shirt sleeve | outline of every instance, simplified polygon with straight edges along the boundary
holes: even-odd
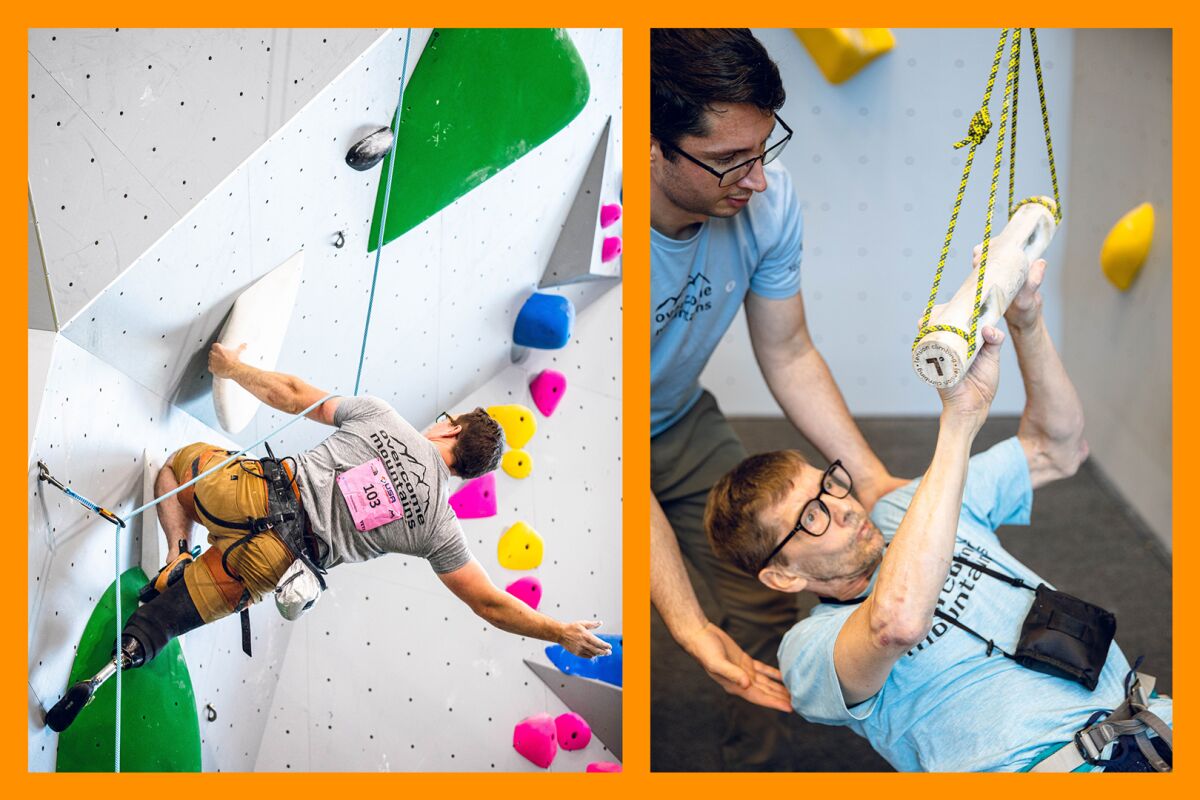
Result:
[[[779,650],[779,662],[784,681],[789,691],[793,708],[808,721],[821,724],[840,725],[869,717],[878,703],[879,694],[851,708],[847,707],[834,664],[834,643],[855,606],[838,606],[828,610],[818,606],[812,615],[795,625],[784,637]]]
[[[334,415],[334,425],[340,427],[353,420],[362,420],[394,411],[389,404],[379,398],[370,396],[356,396],[354,397],[341,397]]]
[[[444,574],[459,569],[470,561],[471,554],[460,524],[447,505],[441,522],[430,537],[430,547],[427,558],[435,573]]]
[[[748,210],[752,209],[752,225],[756,239],[763,245],[758,263],[750,276],[749,287],[754,293],[769,299],[783,299],[794,296],[800,289],[800,267],[802,256],[802,221],[798,200],[788,172],[777,162],[765,168],[769,189],[750,203]],[[761,205],[754,208],[755,201]]]
[[[1012,437],[971,458],[963,498],[963,512],[992,530],[1006,524],[1027,525],[1030,520],[1032,504],[1032,488],[1027,459],[1018,438]]]

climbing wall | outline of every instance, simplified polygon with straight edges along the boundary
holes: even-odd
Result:
[[[165,452],[197,438],[228,446],[250,444],[286,419],[267,409],[234,438],[217,429],[204,357],[237,293],[298,250],[305,250],[305,276],[278,366],[333,392],[353,392],[374,259],[366,244],[380,171],[356,173],[342,162],[350,145],[391,117],[403,67],[405,31],[176,32],[178,47],[156,48],[155,32],[140,32],[146,48],[189,55],[174,63],[173,80],[145,89],[131,71],[160,72],[126,53],[122,31],[48,33],[54,43],[79,40],[72,63],[47,65],[40,34],[31,34],[31,72],[31,205],[41,239],[60,332],[51,346],[31,334],[31,377],[39,353],[46,380],[30,451],[30,496],[38,503],[35,462],[39,457],[76,489],[121,513],[140,503],[143,447]],[[585,109],[558,135],[383,249],[361,391],[385,397],[412,421],[429,422],[444,406],[453,408],[508,367],[514,315],[540,276],[606,118],[620,131],[620,31],[574,30],[568,33],[587,67],[591,90]],[[112,527],[58,495],[30,517],[30,769],[53,769],[54,736],[42,726],[42,712],[64,688],[73,645],[98,592],[114,578]],[[235,620],[184,637],[200,712],[205,770],[254,769],[288,637],[310,635],[267,610],[255,613],[255,659],[241,655]],[[59,107],[73,110],[58,151],[96,157],[98,178],[68,160],[32,152]],[[271,441],[278,453],[294,452],[318,442],[328,430],[304,420]],[[212,61],[261,46],[274,54],[205,78]],[[608,296],[611,281],[574,292],[581,321]],[[213,139],[243,141],[220,159],[180,164]],[[90,198],[76,218],[54,224],[45,209],[68,213],[67,197]],[[242,83],[257,102],[247,110],[225,104],[225,94]],[[135,145],[179,147],[170,163],[134,153]],[[104,125],[119,126],[134,107],[142,116],[128,143]],[[430,31],[413,31],[407,73],[411,76]],[[120,540],[124,566],[136,561],[137,525]],[[174,91],[191,85],[182,109],[204,108],[180,123]],[[103,79],[109,95],[88,100],[77,86]],[[614,377],[616,357],[580,367]],[[619,598],[619,544],[612,549],[616,585],[604,602]],[[171,212],[160,228],[141,228],[160,218],[155,202]],[[145,194],[133,216],[119,211],[140,192]],[[232,116],[255,132],[234,136]],[[354,654],[378,671],[380,664],[364,651]],[[593,604],[578,604],[581,618],[593,612]],[[320,57],[335,45],[336,59]]]
[[[1076,158],[1070,174],[1075,191],[1075,227],[1065,265],[1064,361],[1077,386],[1084,406],[1091,455],[1167,548],[1172,546],[1172,356],[1174,349],[1172,302],[1172,33],[1168,30],[1090,30],[1077,33],[1075,76]],[[1155,207],[1155,232],[1148,259],[1127,292],[1119,292],[1102,274],[1098,259],[1102,241],[1118,218],[1143,201]]]
[[[779,114],[796,132],[780,160],[791,172],[804,219],[803,291],[809,329],[854,414],[875,415],[933,414],[939,409],[936,393],[916,376],[910,365],[910,347],[926,302],[962,170],[965,150],[953,150],[980,102],[1000,31],[991,29],[895,30],[896,46],[842,85],[829,85],[791,29],[755,30],[781,71],[788,99]],[[1044,29],[1038,35],[1059,181],[1067,217],[1046,256],[1050,266],[1043,289],[1048,326],[1057,339],[1062,327],[1062,263],[1071,226],[1071,121],[1073,32]],[[780,413],[756,367],[742,314],[713,357],[702,379],[729,414],[776,415]],[[938,302],[946,301],[969,274],[971,248],[981,240],[1002,85],[998,84],[992,105],[993,133],[978,152]],[[1052,194],[1027,35],[1023,45],[1017,195]],[[1002,358],[1002,380],[993,411],[1019,414],[1024,399],[1010,347]],[[1003,219],[1008,176],[1005,163],[996,218]]]
[[[544,712],[556,716],[568,710],[521,661],[526,658],[550,664],[543,653],[546,643],[501,632],[478,618],[449,592],[423,560],[391,555],[363,564],[342,565],[330,573],[331,589],[312,612],[295,626],[256,769],[267,771],[485,771],[538,770],[512,748],[513,727],[525,717]],[[540,611],[563,620],[598,619],[605,623],[599,632],[621,633],[621,384],[620,288],[611,288],[580,313],[571,342],[560,351],[534,351],[526,363],[506,368],[476,391],[443,404],[449,411],[516,402],[533,408],[527,381],[545,368],[567,375],[567,391],[549,419],[534,411],[538,431],[524,448],[533,461],[533,474],[521,480],[496,472],[497,516],[461,521],[472,551],[500,588],[526,575],[536,575],[544,585]],[[498,566],[497,543],[505,530],[520,519],[534,528],[545,541],[544,562],[534,570],[513,571]],[[589,762],[615,760],[595,737],[584,751],[558,753],[551,771],[582,771]],[[576,297],[583,287],[567,287],[562,293]],[[433,419],[411,418],[422,427]]]

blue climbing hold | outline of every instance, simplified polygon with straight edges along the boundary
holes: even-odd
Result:
[[[612,645],[612,653],[589,660],[569,653],[560,645],[549,646],[545,650],[547,657],[562,673],[598,680],[617,686],[622,686],[622,635],[602,634],[598,637]]]
[[[564,347],[570,339],[575,315],[574,307],[570,299],[563,296],[543,293],[534,293],[523,305],[517,317],[513,334],[513,343],[519,346],[542,349],[556,349]]]

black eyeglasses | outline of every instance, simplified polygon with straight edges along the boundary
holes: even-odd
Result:
[[[453,424],[453,419],[448,412],[442,411],[435,419],[435,425],[439,422],[444,418]]]
[[[792,136],[793,131],[778,115],[774,115],[775,119],[786,132],[783,139],[767,147],[763,153],[724,171],[720,171],[703,162],[672,143],[664,142],[665,146],[673,150],[719,179],[719,186],[724,187],[735,184],[749,174],[756,162],[761,161],[764,166],[770,163],[781,154],[784,148]]]
[[[778,545],[773,549],[760,566],[759,571],[767,567],[772,560],[797,533],[802,531],[814,537],[819,537],[827,531],[831,520],[830,510],[821,499],[825,494],[840,499],[850,495],[853,481],[839,459],[831,464],[823,474],[818,495],[804,505],[796,524]]]

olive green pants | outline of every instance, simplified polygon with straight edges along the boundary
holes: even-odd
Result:
[[[797,621],[796,597],[771,590],[734,566],[718,559],[710,548],[703,525],[703,515],[710,487],[748,454],[709,393],[705,392],[691,410],[674,425],[651,440],[651,487],[673,528],[685,559],[693,566],[715,599],[719,610],[714,622],[727,632],[750,656],[777,667],[777,649],[784,633]],[[722,754],[726,769],[772,771],[793,769],[786,714],[761,707],[731,695],[724,695],[726,729],[722,733]],[[666,680],[652,671],[652,678]]]

